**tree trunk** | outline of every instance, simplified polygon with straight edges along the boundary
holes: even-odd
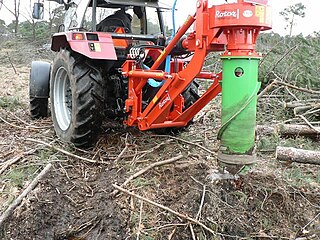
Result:
[[[16,37],[18,33],[19,21],[19,20],[16,16],[15,21],[15,35]]]
[[[15,36],[17,36],[18,32],[19,23],[20,7],[20,0],[14,0],[14,8],[15,24]]]
[[[299,149],[291,147],[284,147],[278,146],[276,149],[276,159],[283,161],[289,161],[307,164],[313,164],[320,165],[320,152],[318,151],[314,151]]]
[[[294,19],[295,15],[296,14],[292,13],[292,18],[290,24],[290,31],[289,35],[291,38],[292,34],[294,22]]]
[[[37,21],[36,23],[34,19],[32,19],[32,35],[33,41],[36,41],[36,29]]]

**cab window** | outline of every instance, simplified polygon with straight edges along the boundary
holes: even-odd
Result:
[[[161,32],[160,26],[159,19],[158,15],[157,10],[156,8],[146,8],[147,22],[147,34],[152,35],[159,35]]]

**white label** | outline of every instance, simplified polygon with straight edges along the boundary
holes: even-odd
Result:
[[[233,18],[239,18],[239,8],[238,10],[230,11],[227,10],[223,11],[216,11],[216,18],[228,18],[226,17]]]
[[[246,10],[243,12],[243,16],[247,18],[249,18],[253,16],[253,12],[250,10]]]
[[[168,95],[162,100],[163,101],[159,103],[159,107],[162,108],[165,104],[171,100],[170,96]]]

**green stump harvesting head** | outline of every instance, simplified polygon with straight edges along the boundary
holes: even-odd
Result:
[[[257,101],[257,93],[260,87],[260,83],[258,81],[258,68],[259,58],[240,57],[222,57],[223,64],[222,89],[222,112],[221,127],[217,137],[221,142],[218,158],[222,163],[237,165],[250,164],[254,162],[254,157],[253,152],[255,144],[256,109]]]

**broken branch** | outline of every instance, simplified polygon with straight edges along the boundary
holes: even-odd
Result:
[[[22,153],[18,155],[4,163],[4,164],[0,170],[0,175],[9,167],[17,162],[23,157],[27,155],[31,154],[37,151],[36,149],[32,149],[27,152]]]
[[[173,210],[172,209],[155,202],[152,201],[146,198],[129,191],[117,185],[113,184],[112,186],[118,190],[127,194],[131,196],[139,199],[148,203],[161,209],[171,213],[190,222],[191,222],[200,226],[214,235],[216,235],[216,233],[211,229],[199,221],[184,214],[182,214]]]
[[[206,148],[199,144],[188,141],[180,138],[168,135],[156,135],[156,137],[166,137],[182,142],[186,143],[190,145],[193,145],[199,148],[200,148],[205,151],[213,155],[216,155],[216,152],[210,150]]]
[[[71,153],[67,151],[54,146],[48,143],[44,142],[43,141],[29,138],[28,138],[25,140],[38,143],[46,146],[51,148],[68,156],[80,159],[81,160],[91,163],[103,163],[103,162],[85,158]]]
[[[140,176],[146,172],[153,168],[167,164],[169,164],[177,161],[183,157],[181,154],[177,156],[169,159],[158,162],[156,162],[144,168],[132,175],[127,178],[127,179],[122,185],[121,183],[121,187],[123,187],[129,183],[132,180]],[[117,194],[119,192],[116,190],[112,192],[112,194],[113,196]]]
[[[206,189],[206,185],[203,185],[203,192],[199,208],[198,212],[196,216],[197,221],[199,218],[200,218],[204,202],[205,198]]]
[[[320,94],[320,92],[318,91],[308,89],[299,87],[296,86],[282,81],[274,80],[273,83],[277,85],[280,85],[288,87],[299,91],[308,93],[313,94]],[[278,79],[282,79],[281,78],[274,73]]]
[[[10,57],[8,52],[6,53],[7,55],[7,57],[13,70],[14,70],[15,74],[17,74],[16,68],[15,67]]]
[[[305,121],[306,124],[318,134],[320,134],[320,130],[319,130],[310,123],[307,119],[307,118],[302,115],[296,115],[299,117],[304,121]]]
[[[44,175],[46,175],[52,166],[52,164],[50,163],[46,165],[46,166],[36,177],[30,184],[18,197],[5,211],[1,216],[0,219],[0,227],[2,226],[5,221],[13,212],[20,204],[25,197],[35,188]]]

